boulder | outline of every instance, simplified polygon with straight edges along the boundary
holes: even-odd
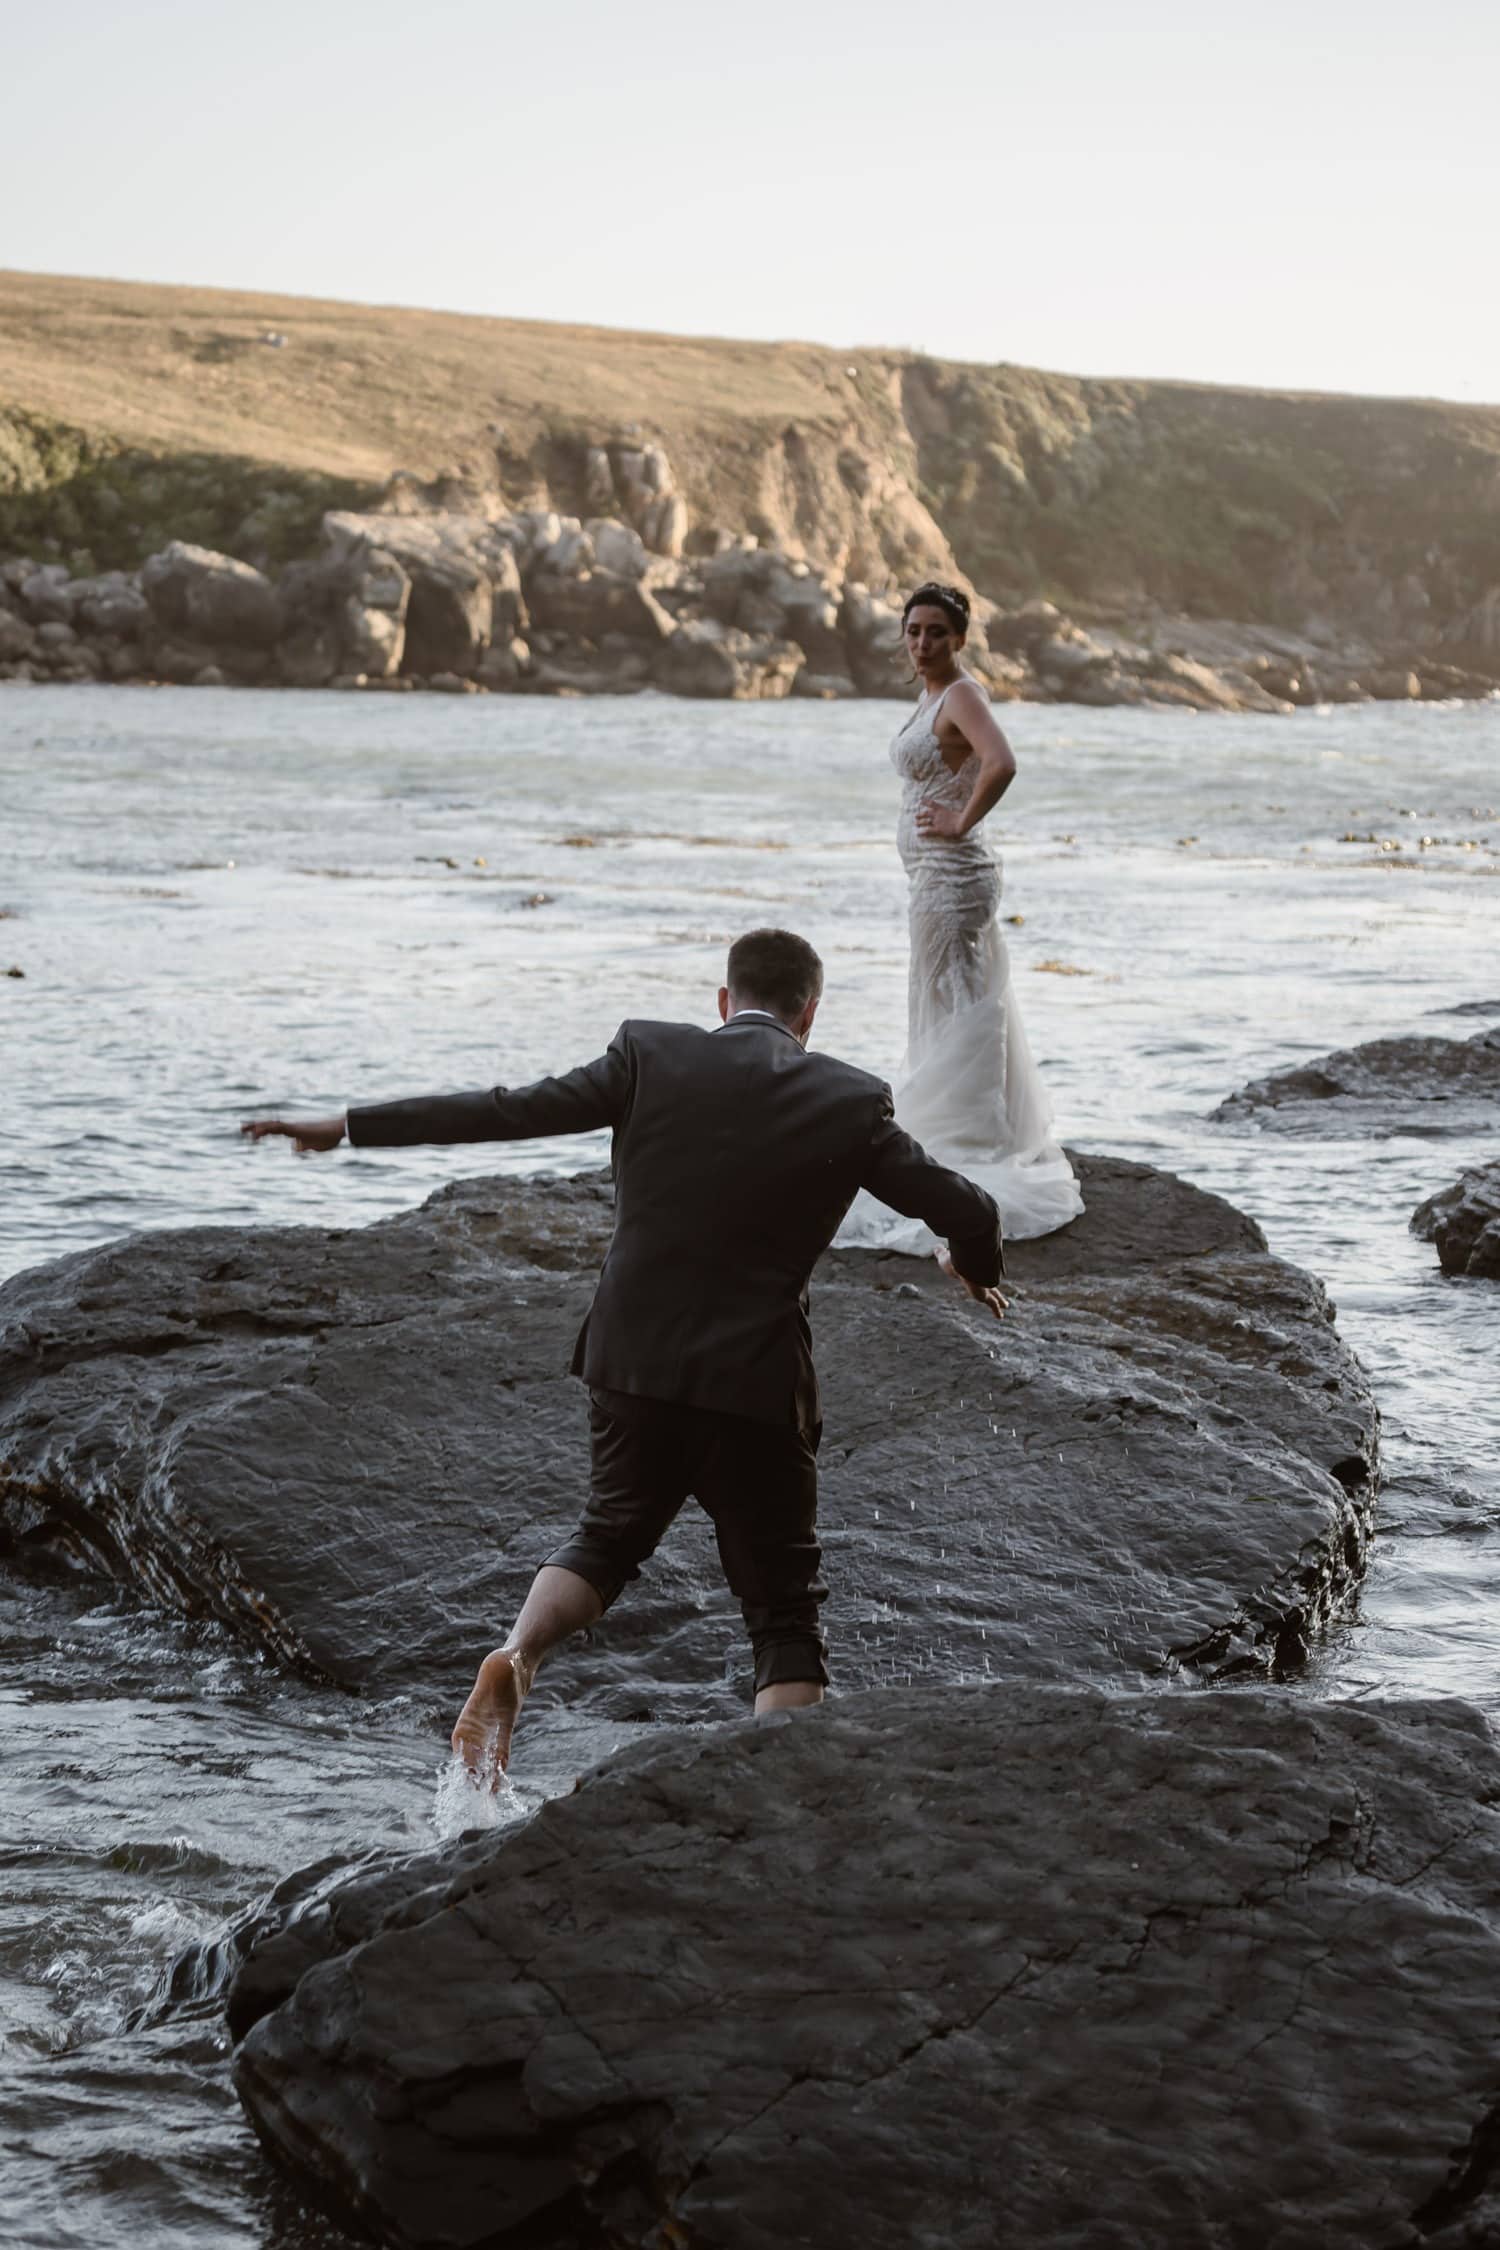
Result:
[[[207,663],[216,662],[215,652],[236,671],[242,654],[269,650],[280,634],[283,613],[275,591],[264,575],[246,563],[184,542],[176,541],[144,563],[139,578],[158,642],[177,646],[192,642],[208,650]]]
[[[600,569],[620,578],[639,580],[645,576],[649,562],[646,545],[637,531],[615,519],[592,519],[585,527],[593,557]]]
[[[143,639],[149,629],[151,610],[137,578],[122,572],[113,572],[75,583],[73,621],[78,631],[105,638],[135,641]]]
[[[1228,1097],[1211,1113],[1213,1123],[1253,1123],[1273,1131],[1388,1134],[1407,1132],[1433,1135],[1494,1129],[1500,1112],[1500,1026],[1461,1042],[1428,1035],[1409,1035],[1375,1040],[1269,1076]]]
[[[873,594],[865,584],[852,581],[845,584],[839,615],[839,630],[845,646],[848,667],[861,695],[906,698],[910,692],[910,670],[901,639],[901,615],[899,605]]]
[[[611,1224],[607,1181],[471,1181],[443,1189],[418,1210],[359,1230],[194,1228],[145,1235],[15,1277],[0,1290],[0,1521],[12,1540],[111,1574],[170,1607],[221,1618],[277,1659],[371,1691],[465,1687],[477,1643],[516,1608],[535,1567],[571,1530],[587,1477],[584,1399],[565,1371]],[[1258,1229],[1223,1202],[1144,1166],[1077,1158],[1089,1211],[1061,1233],[1008,1251],[1018,1301],[998,1329],[926,1261],[841,1251],[819,1265],[812,1302],[826,1406],[823,1487],[831,1644],[841,1685],[877,1684],[897,1670],[933,1680],[1010,1676],[1114,1681],[1279,1669],[1297,1661],[1361,1570],[1372,1502],[1377,1422],[1365,1377],[1338,1339],[1320,1286],[1267,1254]],[[584,1650],[548,1671],[582,1712],[726,1716],[741,1706],[746,1659],[739,1617],[720,1581],[710,1531],[694,1512]]]
[[[148,671],[150,677],[176,685],[192,685],[205,669],[215,668],[216,652],[209,644],[182,639],[170,634],[157,633],[152,636],[148,657]]]
[[[1038,649],[1064,635],[1071,627],[1071,623],[1055,605],[1045,600],[1032,600],[1013,612],[996,614],[989,621],[986,628],[989,645],[994,650],[1032,661]]]
[[[687,501],[676,491],[661,494],[642,510],[642,535],[652,552],[667,559],[679,559],[685,551],[690,521]]]
[[[663,642],[673,631],[672,619],[641,582],[600,568],[568,577],[545,567],[534,573],[528,584],[528,601],[532,623],[539,629],[570,638],[597,642],[610,633],[649,643]]]
[[[556,536],[536,553],[534,567],[559,577],[575,575],[591,569],[595,560],[593,540],[576,518],[559,519]]]
[[[635,694],[652,684],[653,660],[647,643],[611,635],[602,644],[564,642],[533,661],[518,683],[526,692],[548,695],[573,696]]]
[[[798,698],[825,701],[851,699],[859,694],[851,678],[846,671],[816,673],[805,664],[797,673],[792,684],[791,693]]]
[[[1364,684],[1371,696],[1377,700],[1414,700],[1420,698],[1422,691],[1421,679],[1416,672],[1403,666],[1372,671],[1365,676]]]
[[[579,2250],[765,2250],[769,2244],[874,2250],[1163,2250],[1166,2245],[1323,2250],[1495,2242],[1495,2089],[1500,2080],[1500,1756],[1479,1711],[1455,1701],[1312,1705],[1260,1689],[1233,1696],[1134,1695],[975,1685],[866,1693],[789,1720],[683,1733],[625,1752],[521,1827],[297,1889],[265,1921],[230,1997],[235,2084],[265,2145],[345,2222],[412,2250],[567,2244]]]
[[[1436,1245],[1444,1273],[1500,1279],[1500,1160],[1464,1171],[1457,1182],[1426,1200],[1413,1214],[1409,1227],[1415,1235]]]
[[[494,636],[507,641],[525,624],[519,574],[513,548],[500,527],[486,518],[451,511],[412,515],[361,515],[335,511],[323,519],[327,559],[356,575],[349,593],[363,610],[375,609],[405,625],[398,662],[405,673],[425,678],[445,671],[470,678]],[[347,662],[379,678],[396,639],[392,627],[358,623],[346,612]],[[404,610],[392,571],[398,569],[407,582]],[[369,574],[387,591],[377,600],[369,589]]]
[[[38,652],[39,645],[35,627],[8,608],[0,608],[0,663],[9,664],[34,657]]]
[[[527,644],[518,637],[506,643],[492,641],[481,657],[475,676],[481,685],[492,692],[507,692],[518,687],[530,666],[530,654]]]
[[[586,452],[584,481],[585,503],[593,515],[600,517],[610,516],[617,498],[613,472],[607,449],[598,445],[588,447]]]
[[[1049,681],[1067,686],[1079,675],[1107,665],[1110,661],[1110,652],[1095,642],[1075,625],[1039,640],[1031,659],[1038,673]]]
[[[31,569],[18,581],[17,590],[23,614],[35,625],[53,622],[72,622],[74,595],[69,572],[64,565],[54,564]]]
[[[654,675],[657,685],[667,692],[695,698],[778,699],[789,694],[804,663],[803,651],[790,641],[752,636],[709,619],[681,622],[658,654]]]
[[[1169,651],[1152,659],[1148,668],[1154,701],[1170,700],[1195,709],[1213,711],[1233,711],[1242,708],[1242,699],[1211,666]]]
[[[350,555],[349,587],[343,601],[341,645],[344,665],[376,679],[393,677],[400,671],[405,648],[407,617],[413,583],[398,559],[386,549],[367,544]],[[510,588],[519,602],[519,577],[512,558],[508,556]]]
[[[330,626],[303,619],[281,640],[276,653],[277,678],[281,684],[292,687],[314,688],[332,685],[343,675],[343,646],[341,636]]]

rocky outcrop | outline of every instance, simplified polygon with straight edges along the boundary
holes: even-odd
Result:
[[[476,1643],[515,1610],[535,1567],[570,1531],[585,1484],[585,1414],[567,1362],[611,1223],[608,1183],[472,1181],[442,1190],[419,1210],[357,1231],[200,1229],[149,1234],[14,1278],[0,1293],[0,1516],[11,1539],[106,1571],[171,1606],[224,1619],[275,1657],[363,1688],[464,1686]],[[812,1309],[826,1388],[822,1511],[833,1594],[826,1614],[841,1684],[986,1676],[1114,1680],[1278,1670],[1296,1662],[1360,1573],[1369,1529],[1377,1422],[1365,1379],[1338,1339],[1319,1285],[1268,1255],[1255,1226],[1217,1199],[1143,1166],[1080,1157],[1088,1213],[1060,1234],[1011,1249],[1018,1302],[998,1329],[923,1260],[840,1252],[819,1266]],[[607,1717],[728,1715],[742,1707],[746,1661],[739,1618],[722,1586],[708,1526],[694,1512],[676,1527],[647,1579],[557,1672],[575,1708]]]
[[[930,575],[959,578],[1004,615],[1045,594],[1078,620],[1105,656],[1079,670],[1089,700],[1115,693],[1109,656],[1118,642],[1126,684],[1139,673],[1133,650],[1223,669],[1202,645],[1203,631],[1243,644],[1225,660],[1279,702],[1468,692],[1461,680],[1500,681],[1500,409],[1469,404],[1280,394],[1179,383],[1080,378],[1017,366],[946,363],[921,353],[667,336],[13,274],[0,283],[0,553],[88,572],[136,568],[172,537],[233,555],[266,571],[311,554],[324,509],[436,510],[493,518],[523,510],[623,525],[656,562],[692,561],[744,536],[833,580],[888,592]],[[1195,700],[1202,682],[1161,677],[1155,701]]]
[[[1289,1132],[1446,1133],[1494,1129],[1500,1110],[1500,1026],[1482,1031],[1465,1041],[1410,1035],[1374,1040],[1267,1077],[1226,1098],[1211,1115],[1214,1122],[1257,1125],[1263,1129]]]
[[[1443,1272],[1450,1274],[1500,1279],[1500,1162],[1494,1162],[1465,1171],[1457,1182],[1423,1202],[1411,1217],[1410,1229],[1418,1238],[1435,1243]]]
[[[652,674],[656,684],[671,693],[701,698],[774,699],[788,695],[804,670],[802,651],[788,640],[772,637],[757,637],[709,618],[681,623],[661,649]]]
[[[587,502],[623,510],[582,519],[547,508],[451,507],[394,479],[379,513],[332,512],[324,518],[320,553],[287,564],[274,581],[234,558],[175,541],[132,576],[72,579],[64,566],[21,559],[0,571],[0,678],[62,680],[152,678],[175,682],[387,687],[397,683],[489,692],[630,693],[652,686],[684,696],[730,698],[909,696],[912,683],[900,641],[900,592],[856,575],[872,558],[847,542],[837,563],[813,564],[801,549],[765,544],[758,535],[702,526],[690,536],[674,470],[661,446],[593,445],[583,481]],[[996,699],[1278,713],[1321,700],[1489,692],[1490,681],[1424,658],[1424,671],[1308,661],[1307,643],[1180,619],[1152,624],[1145,639],[1080,625],[1046,600],[1003,611],[976,593],[966,660]],[[950,577],[957,566],[942,552],[936,563]]]
[[[140,590],[149,612],[148,644],[153,670],[167,680],[187,684],[211,670],[254,685],[266,677],[284,619],[277,594],[265,575],[244,562],[175,540],[141,568]]]
[[[308,1889],[263,1916],[230,1999],[236,2085],[266,2146],[343,2218],[406,2250],[569,2244],[572,2250],[765,2250],[765,2245],[963,2250],[1161,2250],[1164,2245],[1341,2250],[1430,2243],[1474,2250],[1497,2239],[1500,1935],[1500,1759],[1480,1713],[1456,1702],[1311,1705],[1272,1693],[1150,1697],[977,1686],[856,1696],[793,1720],[687,1733],[623,1754],[525,1825]]]

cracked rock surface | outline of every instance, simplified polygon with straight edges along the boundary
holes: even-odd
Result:
[[[1257,1081],[1224,1100],[1211,1114],[1212,1122],[1256,1124],[1265,1130],[1298,1133],[1420,1133],[1436,1135],[1494,1129],[1500,1097],[1500,1026],[1492,1026],[1463,1041],[1420,1034],[1377,1039]]]
[[[411,1212],[356,1231],[215,1228],[148,1234],[21,1275],[0,1291],[0,1519],[7,1536],[103,1569],[171,1606],[227,1620],[277,1658],[360,1688],[461,1692],[538,1564],[570,1531],[586,1482],[586,1399],[565,1368],[611,1223],[607,1179],[462,1181]],[[1296,1659],[1363,1566],[1376,1458],[1376,1411],[1317,1282],[1268,1254],[1257,1228],[1227,1204],[1159,1171],[1107,1158],[1079,1157],[1088,1213],[1060,1234],[1011,1249],[1014,1309],[997,1327],[926,1262],[854,1251],[827,1257],[813,1281],[813,1325],[826,1394],[821,1509],[835,1678],[844,1687],[993,1676],[1138,1682],[1180,1669],[1269,1671]],[[744,1707],[749,1655],[702,1516],[689,1507],[651,1566],[585,1646],[557,1659],[540,1691],[605,1721],[730,1716]]]
[[[265,1926],[231,1998],[236,2083],[265,2141],[341,2212],[393,2245],[581,2250],[843,2250],[1164,2250],[1388,2250],[1486,2244],[1500,2134],[1500,1760],[1480,1714],[1455,1701],[1316,1706],[1274,1689],[1169,1696],[1006,1686],[859,1695],[787,1721],[678,1732],[623,1754],[521,1828],[369,1869]]]
[[[1500,1279],[1500,1161],[1466,1170],[1454,1184],[1425,1201],[1413,1214],[1410,1224],[1411,1233],[1436,1245],[1442,1270],[1448,1274]]]

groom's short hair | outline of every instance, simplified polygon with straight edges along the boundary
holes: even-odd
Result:
[[[760,928],[741,935],[730,947],[725,981],[732,997],[739,1005],[762,1008],[784,1020],[793,1021],[823,990],[823,963],[813,947],[802,937],[780,928]]]

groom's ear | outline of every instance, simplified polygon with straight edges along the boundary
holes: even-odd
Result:
[[[720,988],[718,994],[718,1009],[721,1022],[728,1022],[730,1009],[730,993],[727,985]]]

